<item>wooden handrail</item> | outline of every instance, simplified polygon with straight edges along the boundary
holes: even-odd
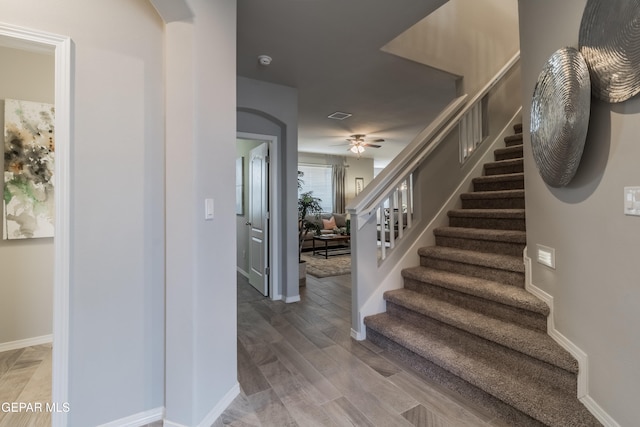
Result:
[[[490,91],[519,60],[520,52],[518,51],[474,97],[467,101],[468,95],[463,95],[453,100],[438,116],[432,123],[428,126],[406,147],[401,152],[355,199],[350,202],[345,210],[351,214],[359,217],[363,220],[357,222],[361,228],[368,218],[375,212],[375,208],[385,199],[392,190],[396,187],[411,173],[432,153],[472,107]]]

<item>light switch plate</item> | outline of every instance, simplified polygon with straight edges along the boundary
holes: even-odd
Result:
[[[640,187],[624,187],[624,214],[634,216],[640,216]]]
[[[208,199],[205,199],[205,220],[213,220],[214,216],[214,200],[210,198],[206,198]]]

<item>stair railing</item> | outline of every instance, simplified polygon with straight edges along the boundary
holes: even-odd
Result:
[[[416,188],[415,173],[460,124],[470,114],[475,114],[485,97],[519,61],[520,55],[518,51],[477,94],[470,99],[466,94],[456,98],[450,102],[432,123],[428,126],[381,172],[363,190],[346,208],[351,220],[352,282],[352,336],[357,339],[365,339],[361,309],[370,298],[383,298],[376,294],[376,290],[384,275],[384,267],[390,256],[406,240],[410,230],[416,226]]]

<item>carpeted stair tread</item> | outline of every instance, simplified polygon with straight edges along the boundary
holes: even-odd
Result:
[[[493,281],[421,266],[417,266],[401,270],[403,277],[431,284],[448,289],[496,302],[502,304],[548,316],[550,312],[549,308],[544,302],[522,288],[512,286],[508,286],[498,282]]]
[[[495,254],[478,252],[440,246],[421,247],[418,251],[419,256],[467,264],[518,273],[524,274],[525,270],[523,260],[520,258],[508,255]]]
[[[550,382],[537,379],[534,372],[523,372],[503,358],[499,352],[484,352],[474,340],[456,339],[447,331],[438,327],[430,328],[420,328],[396,318],[386,313],[367,317],[365,321],[367,327],[416,354],[435,364],[534,418],[550,426],[566,427],[598,425],[593,417],[574,395],[567,393]]]
[[[517,230],[480,229],[460,227],[439,227],[433,230],[436,236],[452,237],[479,240],[505,242],[511,243],[526,244],[526,232]]]
[[[525,219],[525,209],[454,209],[447,212],[449,217],[469,217],[486,218],[509,219]]]
[[[516,134],[524,132],[523,131],[523,127],[522,123],[516,123],[518,124],[514,124],[513,127],[514,131]]]
[[[495,199],[518,198],[525,198],[525,191],[522,189],[517,189],[515,190],[508,190],[486,191],[479,191],[467,193],[463,193],[459,196],[464,200],[475,199]]]
[[[480,190],[492,188],[501,189],[524,189],[524,173],[520,172],[521,173],[504,174],[492,175],[477,177],[472,180],[475,189]]]
[[[490,162],[484,164],[484,168],[486,172],[490,171],[492,169],[499,169],[507,167],[523,167],[523,159],[521,158],[519,159],[511,159],[498,161]]]
[[[521,133],[515,133],[517,134],[506,136],[504,139],[505,145],[508,147],[514,145],[518,145],[523,144],[523,134]]]
[[[520,144],[494,150],[494,156],[496,161],[502,160],[522,158],[523,156],[523,145]]]
[[[398,289],[385,292],[384,297],[385,299],[410,310],[470,333],[565,370],[574,374],[578,372],[578,365],[576,360],[565,350],[558,345],[548,334],[530,329],[519,325],[490,317],[475,311],[442,301],[435,300],[426,295],[407,289]]]

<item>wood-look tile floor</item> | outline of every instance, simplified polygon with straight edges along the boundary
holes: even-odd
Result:
[[[242,392],[213,425],[280,427],[287,426],[411,426],[438,427],[479,426],[506,426],[492,417],[488,412],[434,384],[371,343],[354,341],[350,336],[350,312],[351,302],[350,275],[319,279],[307,276],[307,286],[301,289],[301,302],[289,304],[264,298],[248,284],[244,277],[238,275],[238,377]],[[50,402],[51,378],[51,345],[42,345],[0,353],[0,402]],[[13,414],[0,411],[0,427],[49,427],[50,415],[46,413]],[[163,422],[156,422],[147,427],[161,427]]]
[[[448,427],[467,426],[504,426],[486,411],[434,384],[378,347],[366,341],[358,342],[350,337],[350,318],[351,302],[350,275],[318,279],[307,275],[307,286],[301,289],[301,302],[289,304],[264,298],[248,284],[245,278],[238,275],[238,377],[242,392],[215,423],[214,427],[226,425],[240,426],[402,426]]]
[[[51,344],[44,344],[4,352],[0,353],[0,403],[22,402],[32,404],[32,409],[27,408],[23,411],[9,412],[0,408],[0,427],[46,427],[50,426],[51,415],[46,410],[38,411],[36,404],[40,403],[42,407],[51,402]]]

